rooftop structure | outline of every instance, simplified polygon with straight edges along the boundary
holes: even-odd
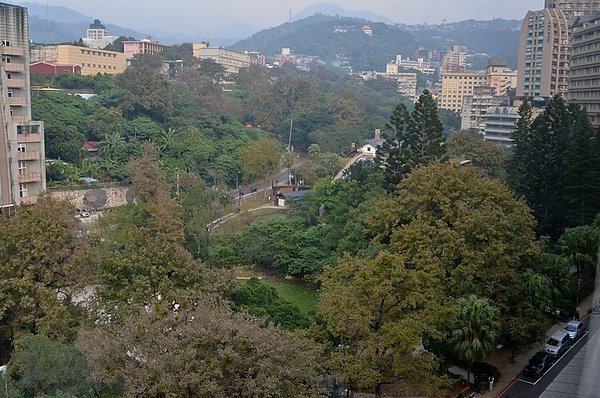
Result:
[[[105,26],[101,22],[99,19],[95,19],[93,23],[89,25],[89,27],[86,32],[86,37],[82,38],[83,43],[88,47],[93,48],[103,48],[112,43],[119,37],[115,36],[110,36]]]

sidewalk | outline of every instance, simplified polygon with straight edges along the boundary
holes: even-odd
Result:
[[[495,386],[494,391],[475,395],[478,397],[492,398],[501,397],[505,390],[509,388],[528,363],[530,358],[537,352],[543,349],[543,343],[539,343],[527,351],[515,357],[514,363],[510,363],[510,353],[499,353],[487,361],[495,366],[500,370],[501,374],[500,382]],[[594,303],[594,295],[592,294],[583,300],[578,308],[581,317],[585,316]],[[566,323],[557,323],[550,328],[546,333],[546,340],[557,331],[563,329]]]

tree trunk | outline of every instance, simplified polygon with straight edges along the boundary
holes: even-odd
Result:
[[[382,383],[377,383],[375,387],[375,395],[377,398],[381,398],[382,397],[381,384]]]

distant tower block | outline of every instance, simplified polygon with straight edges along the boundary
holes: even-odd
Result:
[[[289,12],[289,22],[292,22],[292,9],[290,9]]]

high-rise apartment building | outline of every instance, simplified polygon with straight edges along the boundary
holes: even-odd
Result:
[[[556,9],[561,10],[570,16],[575,17],[590,15],[597,13],[600,13],[600,1],[596,0],[545,0],[545,9]]]
[[[441,73],[441,92],[439,98],[439,107],[443,109],[447,109],[460,112],[463,104],[464,97],[473,95],[475,87],[488,85],[488,76],[486,72],[460,72],[456,73]]]
[[[466,69],[466,48],[458,45],[454,45],[452,49],[444,57],[440,67],[440,73],[447,73],[464,72]]]
[[[461,130],[467,130],[476,131],[483,134],[484,126],[484,119],[488,109],[491,107],[500,105],[508,102],[508,97],[500,96],[496,95],[496,88],[488,86],[479,86],[474,88],[472,95],[464,96],[461,112]]]
[[[572,37],[571,68],[570,68],[567,98],[584,106],[594,127],[600,127],[600,15],[579,18],[574,25]]]
[[[45,156],[43,122],[31,121],[31,100],[30,93],[28,16],[26,8],[0,2],[0,52],[2,59],[0,68],[0,207],[6,207],[21,204],[34,204],[39,194],[45,190]]]
[[[517,96],[534,97],[538,96],[545,97],[551,96],[557,93],[563,93],[567,92],[570,45],[570,29],[571,19],[561,9],[545,9],[540,11],[529,11],[526,16],[521,27],[518,63]]]

